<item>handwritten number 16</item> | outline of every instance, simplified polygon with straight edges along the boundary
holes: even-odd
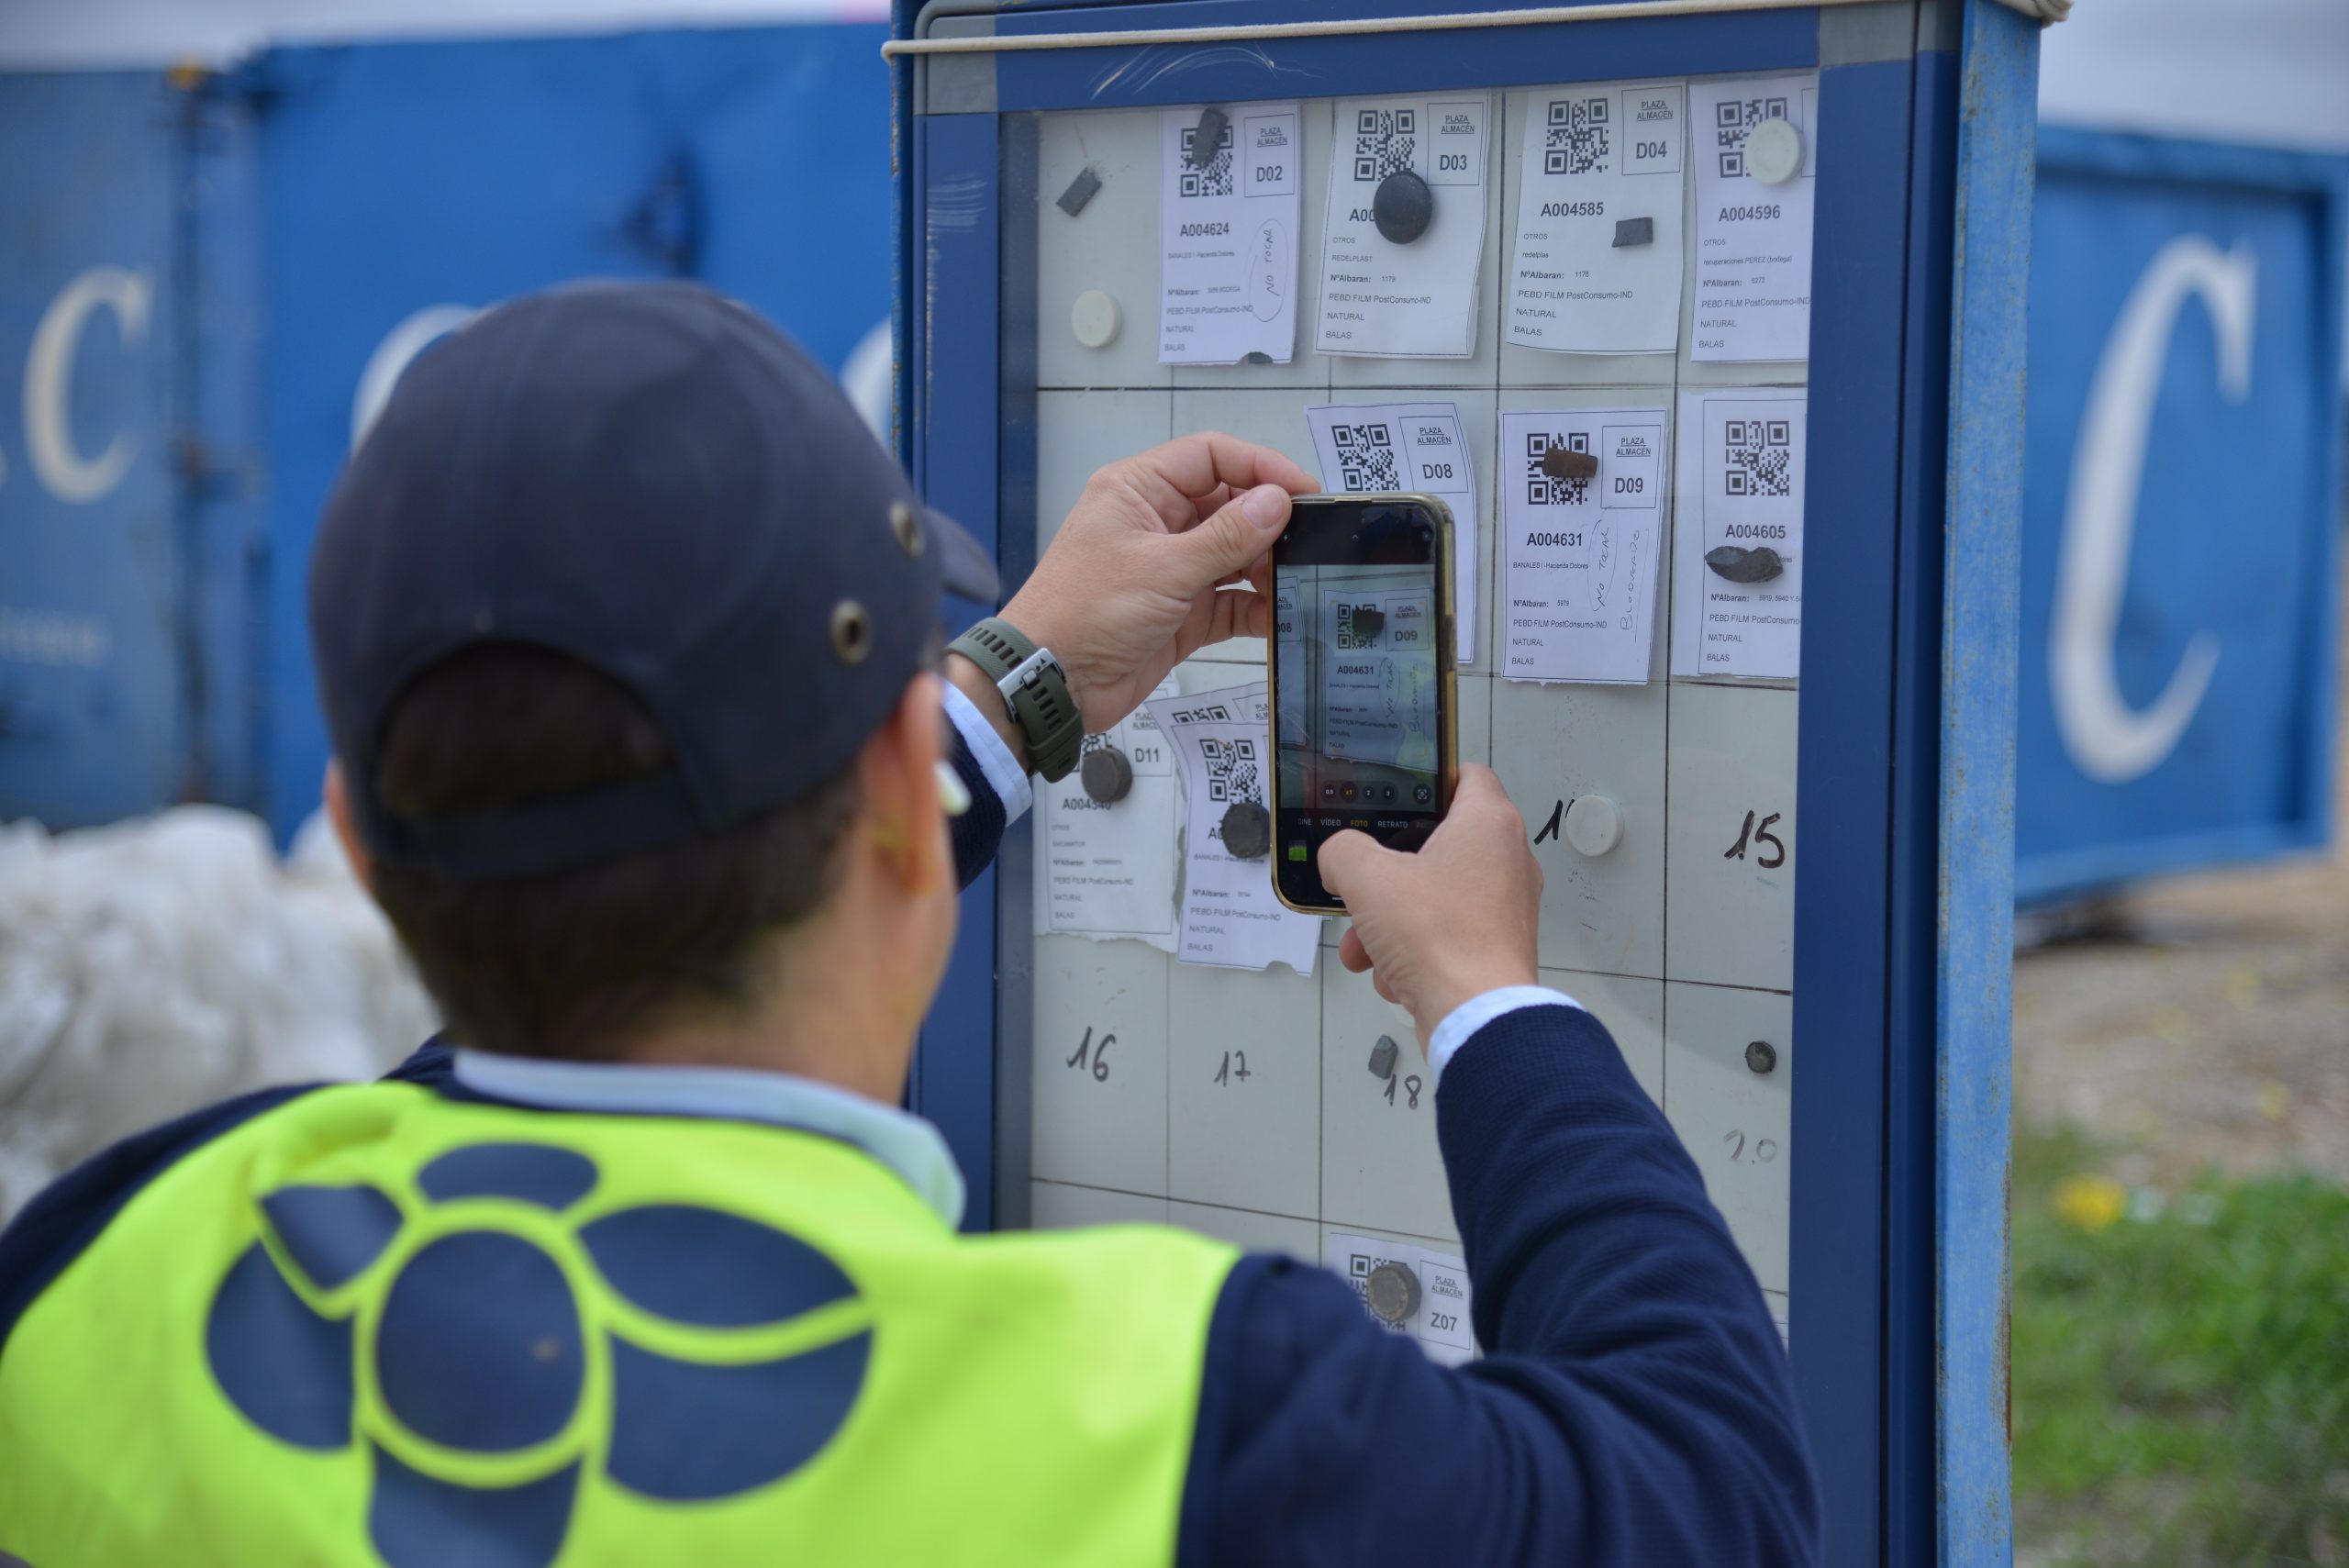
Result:
[[[1106,1081],[1110,1071],[1105,1058],[1107,1050],[1116,1040],[1114,1033],[1104,1033],[1097,1046],[1094,1044],[1092,1029],[1088,1027],[1078,1050],[1064,1064],[1071,1068],[1082,1070],[1085,1067],[1087,1053],[1091,1053],[1091,1076],[1097,1081]]]

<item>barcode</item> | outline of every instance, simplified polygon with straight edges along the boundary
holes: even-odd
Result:
[[[1555,101],[1549,103],[1544,164],[1545,175],[1584,174],[1606,170],[1609,154],[1609,100],[1603,96],[1594,98]]]
[[[1363,650],[1375,646],[1385,626],[1385,616],[1374,603],[1355,605],[1340,602],[1336,607],[1337,622],[1336,649],[1341,651]]]
[[[1256,746],[1252,739],[1241,738],[1226,740],[1203,738],[1199,745],[1206,766],[1209,800],[1216,803],[1256,799],[1261,795]]]
[[[1540,506],[1568,506],[1584,504],[1587,498],[1588,481],[1586,477],[1556,477],[1544,473],[1542,459],[1553,447],[1586,454],[1590,450],[1587,433],[1563,435],[1531,432],[1527,438],[1527,478],[1529,504]]]
[[[1765,119],[1787,119],[1789,113],[1789,100],[1782,96],[1778,97],[1722,101],[1716,109],[1716,148],[1720,175],[1725,178],[1742,177],[1746,173],[1743,154],[1747,133]]]
[[[1354,180],[1372,183],[1412,166],[1416,147],[1416,111],[1409,109],[1359,109],[1355,135]]]
[[[1341,488],[1349,493],[1392,492],[1400,487],[1391,428],[1382,421],[1357,425],[1337,425],[1332,428],[1332,439],[1339,460]]]
[[[1791,428],[1788,420],[1727,420],[1725,431],[1727,456],[1725,484],[1727,495],[1742,497],[1786,497],[1791,495]]]
[[[1182,171],[1178,194],[1185,198],[1230,196],[1233,193],[1233,135],[1231,128],[1226,124],[1217,139],[1214,154],[1204,167],[1196,166],[1192,161],[1197,128],[1185,128],[1181,133]]]
[[[1230,722],[1230,715],[1224,705],[1213,704],[1187,709],[1171,710],[1168,717],[1173,723],[1182,725],[1208,722]]]

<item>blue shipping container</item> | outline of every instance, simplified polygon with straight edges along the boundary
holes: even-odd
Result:
[[[183,570],[171,446],[174,319],[174,168],[178,96],[158,72],[0,74],[0,820],[28,815],[60,827],[98,822],[160,806],[183,792],[188,707],[180,595]]]
[[[325,751],[304,617],[308,547],[319,509],[360,427],[409,356],[478,308],[520,292],[581,275],[699,277],[769,315],[836,370],[889,317],[889,93],[879,24],[270,50],[249,75],[260,148],[262,241],[268,311],[266,441],[272,467],[267,673],[272,715],[267,810],[281,837],[315,808]]]
[[[2017,895],[2025,901],[2076,894],[2156,874],[2306,850],[2328,842],[2334,703],[2335,543],[2342,515],[2343,241],[2349,161],[2289,152],[2043,128],[2032,277],[2017,798]]]

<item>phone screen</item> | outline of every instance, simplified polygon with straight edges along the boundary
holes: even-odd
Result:
[[[1317,866],[1319,843],[1345,828],[1366,831],[1392,848],[1415,851],[1431,833],[1448,803],[1453,761],[1449,571],[1450,519],[1439,501],[1300,498],[1273,555],[1275,626],[1272,648],[1275,759],[1274,869],[1276,887],[1286,901],[1304,908],[1341,908],[1322,885]]]

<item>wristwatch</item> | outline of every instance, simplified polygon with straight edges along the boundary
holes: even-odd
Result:
[[[1083,751],[1084,724],[1061,666],[1050,651],[1038,646],[1015,628],[998,617],[986,617],[974,624],[950,645],[950,650],[970,659],[996,684],[1025,740],[1031,769],[1048,782],[1058,782],[1074,770]]]

